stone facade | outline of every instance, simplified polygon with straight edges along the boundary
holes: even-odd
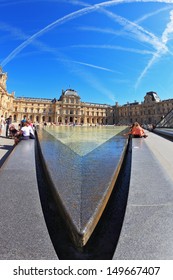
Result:
[[[161,101],[156,92],[147,92],[144,98],[144,102],[140,103],[138,102],[128,103],[119,107],[118,103],[114,106],[96,103],[82,102],[78,93],[74,90],[70,89],[63,91],[59,99],[54,98],[54,99],[15,97],[14,93],[8,93],[6,85],[7,77],[7,73],[4,73],[0,67],[0,115],[4,115],[6,119],[7,116],[12,115],[13,122],[20,122],[25,117],[33,122],[38,123],[50,122],[62,124],[67,124],[71,123],[89,125],[105,124],[113,125],[111,124],[126,125],[137,121],[141,124],[156,124],[169,112],[173,109],[173,99],[165,100]]]
[[[10,94],[7,91],[6,85],[7,77],[7,73],[3,73],[2,70],[1,66],[0,68],[0,115],[4,115],[5,118],[8,117],[9,113],[11,114],[13,111],[13,102],[15,98],[14,96],[14,92]]]
[[[78,95],[74,90],[69,89],[63,92],[59,100],[53,99],[54,100],[49,99],[33,98],[14,98],[13,105],[13,110],[11,113],[13,116],[14,121],[18,122],[25,117],[35,122],[41,123],[48,122],[63,124],[75,123],[76,124],[106,124],[110,123],[112,119],[110,116],[110,112],[112,111],[112,107],[109,105],[96,104],[83,102],[80,101],[80,97]]]
[[[61,97],[57,100],[56,98],[52,99],[37,98],[15,97],[14,93],[10,94],[7,92],[6,87],[7,74],[2,72],[1,68],[0,77],[0,114],[2,114],[6,117],[11,114],[14,122],[20,122],[24,118],[29,119],[33,122],[38,123],[50,122],[62,124],[67,124],[71,123],[80,124],[90,124],[94,125],[99,124],[112,124],[112,113],[113,109],[110,105],[95,103],[82,102],[77,92],[71,89],[62,92]]]
[[[138,103],[139,102],[129,103],[119,107],[117,103],[114,107],[114,115],[118,116],[117,117],[116,120],[118,120],[118,124],[129,124],[133,123],[137,121],[141,124],[153,124],[155,125],[163,119],[173,108],[173,99],[170,99],[161,101],[159,97],[156,92],[147,92],[144,98],[144,102]]]

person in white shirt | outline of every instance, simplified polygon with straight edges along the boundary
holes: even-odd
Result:
[[[23,124],[23,128],[22,126],[21,130],[22,135],[21,139],[26,140],[30,139],[30,137],[31,139],[30,134],[34,135],[33,132],[33,130],[31,126],[26,122]]]
[[[0,136],[1,136],[3,128],[5,127],[5,117],[4,119],[3,115],[1,115],[0,124]]]
[[[14,141],[16,146],[18,144],[20,140],[24,140],[35,139],[34,131],[32,127],[31,127],[29,123],[25,122],[19,131],[15,134],[15,136]]]
[[[31,139],[35,139],[34,127],[33,126],[32,122],[29,120],[27,120],[27,124],[30,128],[31,129],[30,136]]]

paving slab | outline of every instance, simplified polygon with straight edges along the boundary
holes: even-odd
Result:
[[[173,178],[172,174],[173,166],[173,143],[170,141],[152,133],[148,133],[149,137],[145,139],[132,139],[132,163],[130,185],[126,211],[122,229],[117,247],[113,259],[136,259],[173,259],[173,187]]]
[[[19,143],[8,157],[0,170],[0,195],[1,199],[0,208],[0,259],[12,259],[16,260],[21,259],[57,259],[57,256],[55,252],[47,229],[42,211],[38,190],[36,174],[35,159],[34,140],[27,140]]]
[[[6,138],[4,135],[4,133],[1,137],[0,135],[0,167],[1,167],[13,149],[14,147],[14,139]]]

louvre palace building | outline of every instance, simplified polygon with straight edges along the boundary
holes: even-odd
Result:
[[[157,93],[152,91],[146,93],[143,102],[139,103],[140,102],[128,103],[123,105],[119,105],[118,102],[114,105],[103,104],[97,103],[83,102],[77,92],[72,89],[63,90],[59,98],[49,99],[41,98],[19,97],[15,97],[14,92],[8,94],[7,85],[7,73],[4,73],[0,67],[0,115],[2,115],[6,118],[10,115],[12,115],[12,121],[19,123],[24,117],[35,123],[43,124],[41,123],[69,124],[71,123],[87,125],[128,125],[136,121],[137,121],[141,124],[156,124],[173,109],[173,99],[163,100],[161,101]]]

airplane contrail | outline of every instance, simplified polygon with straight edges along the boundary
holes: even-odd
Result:
[[[98,69],[110,72],[116,73],[118,72],[107,68],[96,65],[91,64],[78,61],[76,61],[72,60],[71,62],[82,65],[87,66],[89,67]]]
[[[148,71],[156,61],[160,58],[162,54],[166,54],[165,53],[163,49],[158,49],[158,50],[153,56],[150,60],[147,65],[142,72],[138,78],[136,84],[135,83],[135,87],[136,89],[139,85],[141,81],[144,77]],[[167,25],[162,35],[161,42],[165,44],[166,47],[166,45],[169,40],[169,34],[173,33],[173,10],[171,10],[170,13],[170,21]],[[172,56],[173,54],[173,53],[169,52]]]
[[[70,47],[75,48],[95,48],[99,49],[97,48],[103,49],[118,50],[122,51],[131,52],[138,54],[148,55],[149,54],[154,54],[154,52],[153,51],[143,50],[136,49],[132,48],[127,48],[115,45],[73,45]]]
[[[34,40],[50,30],[51,29],[58,25],[59,25],[63,24],[67,22],[83,15],[86,14],[93,12],[101,8],[102,7],[106,7],[120,4],[121,3],[141,2],[152,2],[165,3],[169,3],[169,4],[173,3],[173,0],[114,0],[110,1],[107,1],[96,4],[80,9],[65,16],[60,18],[48,25],[44,28],[34,34],[26,40],[16,48],[1,62],[1,66],[3,67],[9,62],[19,53]]]

